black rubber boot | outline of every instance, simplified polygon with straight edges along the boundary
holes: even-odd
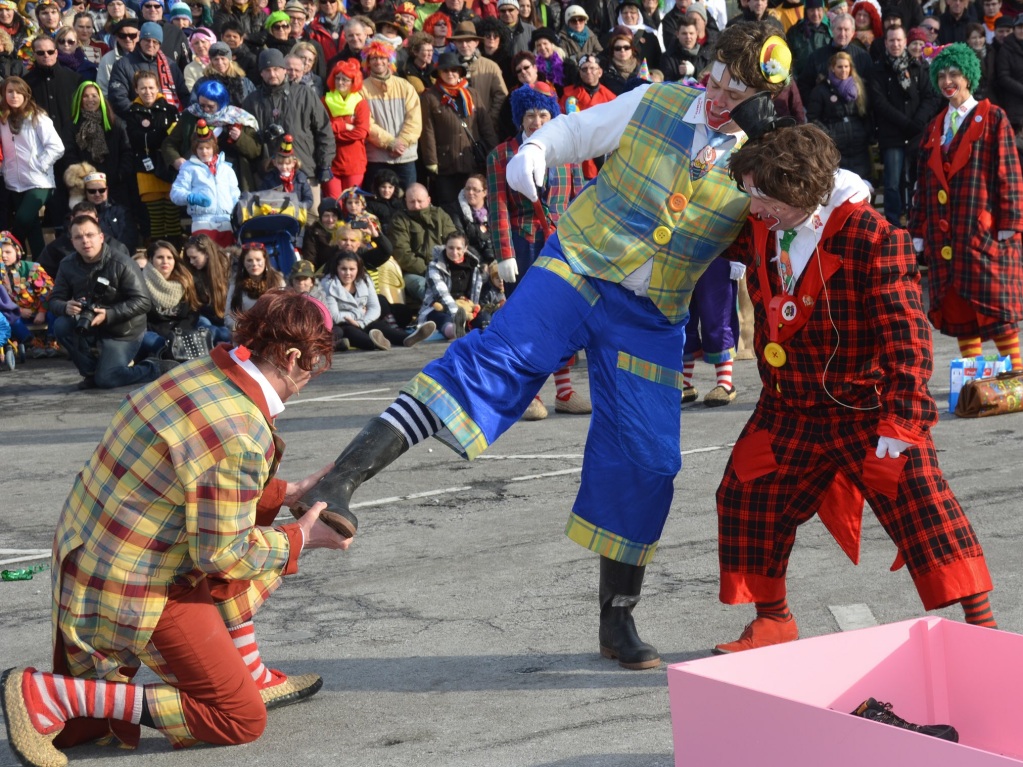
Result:
[[[356,489],[365,481],[390,464],[408,449],[406,438],[385,421],[378,417],[371,420],[335,461],[334,467],[290,509],[295,517],[300,517],[313,505],[321,501],[327,503],[327,509],[321,513],[320,519],[345,537],[353,537],[358,527],[357,517],[349,509],[350,499]]]
[[[642,641],[638,635],[632,615],[633,610],[639,599],[646,567],[625,564],[606,557],[600,557],[600,584],[599,588],[600,614],[599,642],[601,655],[607,658],[616,659],[623,668],[634,670],[653,668],[660,664],[659,654],[653,646]]]

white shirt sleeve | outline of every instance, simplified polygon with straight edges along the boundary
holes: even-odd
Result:
[[[572,114],[564,114],[549,122],[526,140],[525,144],[534,144],[544,149],[546,162],[548,168],[570,163],[578,163],[608,154],[617,148],[624,132],[649,85],[643,85],[619,96],[611,102],[600,104]]]

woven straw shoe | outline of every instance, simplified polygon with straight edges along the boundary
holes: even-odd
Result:
[[[0,696],[7,732],[9,745],[21,763],[27,767],[65,767],[68,763],[67,757],[53,746],[52,741],[61,730],[60,728],[47,735],[41,734],[32,723],[23,689],[23,682],[26,675],[35,672],[30,668],[10,668],[5,671],[0,679]]]

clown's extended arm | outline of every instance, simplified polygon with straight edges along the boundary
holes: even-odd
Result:
[[[621,95],[611,102],[594,106],[579,112],[559,116],[531,135],[508,164],[507,182],[510,187],[532,199],[536,197],[535,186],[540,186],[548,168],[571,163],[578,163],[607,154],[615,150],[643,95],[649,86],[645,85]]]

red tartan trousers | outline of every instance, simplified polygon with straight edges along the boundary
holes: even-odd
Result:
[[[895,458],[876,459],[877,419],[852,416],[839,420],[806,418],[795,412],[771,412],[759,405],[737,441],[717,493],[719,536],[720,601],[730,604],[774,601],[786,596],[785,575],[797,528],[815,515],[839,471],[861,492],[904,559],[925,608],[930,611],[992,589],[990,576],[975,532],[941,473],[931,436]]]

